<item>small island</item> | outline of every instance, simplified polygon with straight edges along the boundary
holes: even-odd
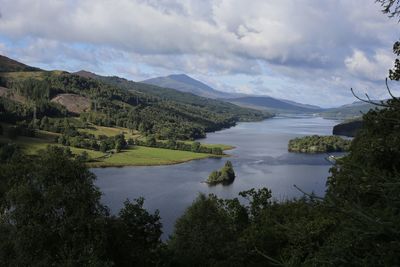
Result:
[[[342,138],[338,136],[323,136],[313,135],[311,136],[307,136],[293,139],[289,141],[288,148],[288,152],[309,153],[317,153],[338,152],[345,152],[349,150],[351,142],[351,140],[347,140]]]
[[[214,185],[222,183],[222,184],[226,185],[230,184],[234,181],[235,177],[235,174],[231,161],[228,160],[222,168],[218,171],[218,170],[211,172],[206,182],[210,185]]]

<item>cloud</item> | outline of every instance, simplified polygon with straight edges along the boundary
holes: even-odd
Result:
[[[359,50],[354,50],[353,54],[349,57],[344,60],[346,67],[353,75],[361,77],[373,81],[379,81],[387,75],[387,70],[391,67],[393,63],[393,59],[392,55],[383,50],[380,50],[375,53],[372,58],[369,59],[365,53]]]
[[[167,0],[163,1],[149,0],[122,0],[118,1],[96,0],[47,1],[41,0],[0,0],[0,40],[7,39],[1,51],[13,50],[16,57],[30,62],[56,67],[75,68],[81,66],[104,72],[113,71],[128,73],[135,77],[176,72],[185,72],[205,76],[230,75],[232,81],[235,75],[263,76],[265,88],[273,92],[278,92],[268,80],[280,79],[296,86],[286,86],[292,90],[297,87],[310,88],[302,91],[314,91],[322,101],[327,101],[321,93],[329,93],[341,97],[340,91],[352,83],[356,86],[368,84],[372,85],[385,76],[391,56],[390,47],[398,37],[397,22],[382,15],[375,1],[355,0],[351,1],[341,0],[287,0],[277,1],[255,0],[250,1],[240,0]],[[245,90],[259,92],[264,87],[249,83]],[[311,87],[324,85],[325,90]],[[226,88],[235,87],[232,82]],[[249,81],[255,78],[245,78]]]

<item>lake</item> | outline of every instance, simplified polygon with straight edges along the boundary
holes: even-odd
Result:
[[[324,195],[326,180],[329,174],[330,163],[325,158],[327,154],[309,154],[287,153],[287,146],[290,139],[301,136],[314,134],[323,135],[331,135],[333,126],[339,122],[316,117],[296,116],[298,117],[277,117],[260,122],[240,123],[232,128],[208,134],[206,138],[199,141],[203,143],[226,144],[235,146],[236,148],[227,152],[232,157],[219,159],[213,158],[192,161],[176,165],[143,167],[101,168],[91,169],[97,176],[96,184],[103,193],[102,201],[110,208],[112,213],[117,213],[126,199],[133,199],[141,196],[145,197],[145,207],[151,211],[159,208],[163,223],[164,239],[172,232],[175,221],[193,201],[200,191],[207,194],[212,193],[224,198],[232,198],[237,197],[239,192],[253,188],[267,187],[271,189],[273,197],[278,200],[282,200],[301,196],[303,194],[293,187],[294,183],[305,192],[313,192],[318,195]],[[236,176],[234,183],[228,186],[219,185],[211,187],[201,182],[207,179],[210,172],[221,168],[228,159],[232,161]]]

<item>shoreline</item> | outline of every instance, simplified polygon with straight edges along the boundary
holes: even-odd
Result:
[[[182,160],[174,161],[163,163],[138,164],[132,163],[134,164],[118,164],[99,162],[88,162],[87,165],[90,169],[96,169],[113,168],[134,167],[148,167],[165,166],[182,164],[187,162],[199,160],[202,160],[210,158],[224,158],[231,157],[231,155],[227,154],[218,156],[216,155],[206,154],[208,155],[203,158],[197,158]],[[234,149],[232,148],[230,149],[226,149],[229,150]]]
[[[141,167],[162,166],[175,165],[184,163],[196,160],[201,160],[211,158],[225,158],[233,156],[229,154],[218,155],[203,153],[198,153],[187,151],[167,149],[161,149],[162,150],[171,151],[179,153],[187,153],[185,152],[192,153],[198,157],[188,158],[180,160],[172,160],[174,159],[169,160],[168,158],[164,159],[159,159],[164,162],[160,162],[141,163],[133,162],[125,163],[111,162],[97,161],[87,162],[86,165],[90,168],[112,168],[135,167]],[[221,146],[226,147],[222,150],[225,151],[232,150],[236,148],[235,146],[231,146],[218,144],[206,144],[209,145]],[[125,152],[129,152],[131,150],[125,150]],[[159,149],[161,148],[150,148],[151,149]],[[148,146],[143,148],[149,148]],[[118,155],[118,153],[113,155]]]

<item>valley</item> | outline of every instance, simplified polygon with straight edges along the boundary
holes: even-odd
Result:
[[[75,154],[84,155],[88,165],[94,167],[159,165],[180,163],[196,159],[225,156],[223,151],[232,147],[223,145],[202,145],[192,140],[205,137],[206,133],[231,127],[240,121],[257,121],[272,117],[272,113],[243,108],[222,101],[208,99],[188,93],[184,93],[171,89],[129,81],[118,77],[105,77],[83,71],[73,74],[61,71],[45,71],[2,57],[2,72],[0,72],[0,117],[4,134],[0,139],[4,143],[15,143],[20,146],[29,154],[35,153],[49,145],[66,146]]]
[[[399,37],[400,0],[350,1],[214,1],[152,0],[98,1],[0,0],[0,266],[186,267],[337,266],[371,267],[400,266],[400,43]]]

